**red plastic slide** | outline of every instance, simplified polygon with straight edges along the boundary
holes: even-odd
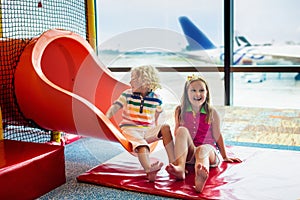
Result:
[[[80,36],[69,31],[53,29],[45,32],[38,38],[29,43],[22,54],[15,73],[15,92],[18,104],[22,112],[26,118],[31,120],[43,128],[53,130],[99,138],[111,141],[119,142],[124,146],[126,150],[131,151],[131,143],[121,134],[117,125],[121,118],[120,112],[111,120],[105,117],[105,113],[113,101],[129,86],[115,79],[110,72],[98,59],[88,42]]]

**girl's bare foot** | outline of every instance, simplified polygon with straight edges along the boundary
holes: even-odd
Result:
[[[200,164],[196,164],[195,167],[195,188],[196,192],[197,192],[201,193],[203,190],[205,184],[208,178],[208,172],[206,168]]]
[[[163,163],[158,161],[156,162],[151,164],[151,165],[150,169],[146,171],[147,176],[150,182],[154,182],[156,178],[156,176],[158,172],[161,168],[163,165]]]
[[[170,163],[166,168],[166,170],[170,175],[174,175],[176,178],[181,180],[185,179],[185,170],[183,169],[179,166],[173,165],[175,164]]]

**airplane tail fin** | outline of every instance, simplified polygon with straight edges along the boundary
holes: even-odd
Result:
[[[191,21],[187,17],[183,16],[181,17],[179,17],[179,21],[186,38],[188,43],[187,50],[197,50],[212,49],[216,48],[216,47],[204,33]]]
[[[247,37],[241,36],[235,36],[235,41],[238,46],[252,46],[250,42],[245,38]]]

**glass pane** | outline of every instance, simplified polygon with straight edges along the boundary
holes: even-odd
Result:
[[[223,33],[222,29],[223,25],[222,18],[223,20],[223,4],[218,0],[201,0],[173,1],[160,0],[144,1],[130,1],[122,0],[118,1],[100,0],[97,3],[97,24],[98,40],[100,44],[104,43],[116,36],[139,29],[154,28],[173,31],[184,36],[182,24],[179,19],[180,17],[185,16],[210,39],[213,44],[217,46],[222,46],[222,39]],[[172,42],[175,47],[176,45],[178,51],[187,49],[187,39],[183,37],[181,38],[184,40],[170,41],[170,37],[168,42]],[[201,42],[203,47],[208,47],[207,44],[208,41]],[[192,26],[188,26],[191,32]],[[148,40],[145,36],[142,40]],[[193,34],[189,34],[190,36],[194,36]],[[123,46],[117,46],[120,48]]]
[[[170,103],[179,101],[187,74],[206,73],[210,80],[215,98],[214,103],[219,105],[224,104],[224,93],[223,80],[215,64],[221,64],[223,52],[219,47],[224,45],[222,44],[223,32],[223,6],[222,1],[214,0],[162,1],[161,0],[145,1],[122,1],[101,0],[97,2],[97,12],[98,52],[98,56],[102,63],[108,67],[112,68],[117,67],[131,67],[146,64],[151,64],[160,67],[165,67],[169,68],[168,72],[161,73],[161,81],[170,94],[166,100]],[[202,69],[197,70],[200,72],[181,73],[176,71],[175,67],[192,67],[194,66],[203,66],[208,67],[211,72],[206,72]],[[121,73],[118,74],[126,77],[117,77],[123,81],[128,82],[128,76]],[[215,75],[217,78],[210,78]]]
[[[300,5],[300,1],[296,0],[255,0],[247,1],[234,1],[234,27],[235,31],[234,46],[234,64],[243,65],[285,65],[283,66],[292,65],[300,65],[300,33],[299,22],[300,14],[299,9]]]
[[[283,73],[277,72],[279,73],[234,73],[234,92],[233,104],[236,106],[258,107],[281,108],[287,108],[300,109],[300,82],[295,80],[294,77],[297,73]]]
[[[235,33],[234,44],[234,64],[240,66],[247,65],[247,67],[253,66],[270,67],[282,66],[283,67],[292,68],[300,64],[300,36],[298,19],[300,18],[300,13],[298,9],[300,5],[300,1],[294,0],[252,0],[250,1],[235,1],[234,16]],[[252,106],[259,107],[288,108],[300,109],[300,73],[254,73],[234,73],[234,82],[233,101],[234,105]],[[250,11],[249,8],[255,9]]]

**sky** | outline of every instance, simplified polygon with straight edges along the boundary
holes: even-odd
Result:
[[[182,35],[182,31],[178,21],[179,16],[187,16],[217,45],[222,45],[223,39],[223,0],[187,0],[183,1],[175,0],[153,0],[149,1],[141,0],[97,0],[97,19],[98,41],[102,43],[106,42],[125,33],[139,29],[148,28],[158,28],[162,30],[170,30]],[[246,36],[251,43],[284,43],[287,41],[292,41],[296,43],[300,43],[300,14],[298,10],[300,6],[300,0],[240,0],[235,3],[234,29],[236,33]]]

